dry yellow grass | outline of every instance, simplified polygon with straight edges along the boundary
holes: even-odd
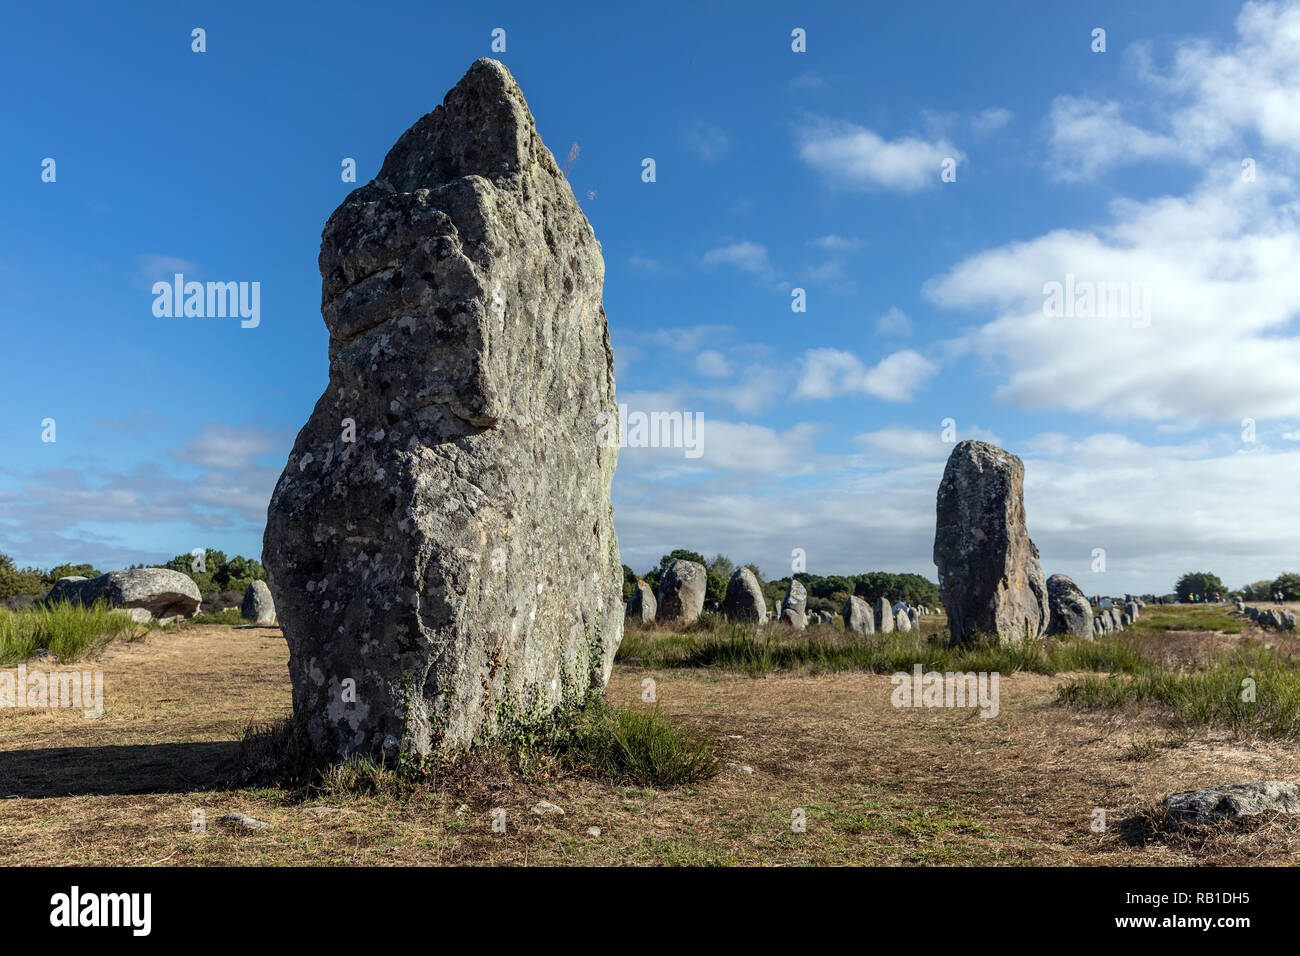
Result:
[[[105,673],[105,713],[89,720],[76,711],[0,711],[0,830],[7,864],[147,865],[346,864],[1001,864],[1082,865],[1295,862],[1294,830],[1275,823],[1202,841],[1140,840],[1125,823],[1169,791],[1264,778],[1300,779],[1300,746],[1203,734],[1189,742],[1169,733],[1156,715],[1077,712],[1054,703],[1061,678],[1024,674],[1002,677],[1000,716],[984,720],[971,711],[895,709],[888,676],[853,673],[758,678],[692,669],[645,671],[617,666],[608,695],[616,703],[638,702],[643,677],[655,677],[663,711],[712,735],[731,762],[753,767],[752,775],[728,770],[701,786],[661,792],[567,775],[524,782],[495,769],[404,797],[316,794],[304,800],[280,789],[235,789],[229,784],[244,727],[290,713],[287,650],[278,630],[212,626],[152,633],[141,642],[111,646],[91,667]],[[269,830],[235,831],[216,821],[234,811],[272,824]],[[540,798],[565,808],[563,817],[535,817],[526,808]],[[1104,835],[1090,830],[1095,808],[1105,809],[1110,826]],[[507,833],[492,833],[490,811],[506,809]],[[191,832],[195,809],[205,811],[206,831]],[[806,817],[806,833],[791,832],[796,810]]]

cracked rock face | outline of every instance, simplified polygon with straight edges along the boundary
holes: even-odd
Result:
[[[765,623],[767,618],[766,601],[761,588],[755,575],[747,566],[736,569],[729,580],[724,601],[724,610],[729,619],[760,625]]]
[[[707,586],[707,572],[703,565],[692,561],[678,559],[672,563],[662,576],[657,597],[657,620],[664,623],[687,624],[697,621],[703,609]]]
[[[1049,624],[1048,593],[1037,550],[1027,532],[1023,499],[1024,464],[1018,457],[988,443],[965,439],[952,449],[938,491],[934,557],[953,643],[967,642],[978,634],[1014,642],[1041,637]]]
[[[399,138],[374,180],[350,194],[325,224],[320,255],[323,318],[329,331],[329,384],[296,441],[269,507],[264,549],[276,609],[289,647],[295,719],[318,751],[333,756],[460,748],[493,731],[504,712],[541,718],[567,698],[605,686],[622,632],[621,569],[609,498],[618,442],[599,441],[602,423],[617,419],[611,350],[602,302],[603,261],[598,241],[535,126],[523,95],[504,65],[482,58],[438,106]]]
[[[1091,641],[1094,636],[1093,612],[1087,598],[1072,579],[1062,574],[1054,574],[1046,579],[1050,616],[1050,621],[1047,633],[1055,635],[1067,635]]]

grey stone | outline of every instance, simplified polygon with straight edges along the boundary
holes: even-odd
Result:
[[[982,633],[1013,642],[1041,637],[1049,626],[1050,616],[1046,583],[1040,567],[1038,550],[1028,535],[1023,502],[1024,465],[1018,457],[988,443],[964,439],[955,446],[947,462],[937,495],[934,557],[953,642],[963,643]]]
[[[136,609],[145,611],[154,619],[166,624],[192,617],[199,612],[201,597],[197,584],[188,576],[175,570],[159,568],[137,568],[110,572],[93,579],[69,577],[59,579],[44,599],[47,605],[64,602],[89,606],[100,600],[110,607],[128,610]],[[132,614],[134,620],[144,620],[139,614]]]
[[[1091,607],[1086,597],[1071,578],[1062,574],[1055,574],[1046,579],[1050,613],[1047,633],[1051,635],[1072,636],[1090,641],[1094,635],[1094,621]]]
[[[912,626],[911,619],[906,609],[894,611],[895,623],[895,630],[902,632],[912,632]]]
[[[734,572],[729,580],[724,601],[724,610],[729,619],[760,625],[765,623],[767,618],[766,601],[757,578],[748,567],[740,567]]]
[[[248,586],[241,607],[241,618],[260,624],[274,624],[276,620],[276,614],[273,600],[269,587],[263,580],[253,580]]]
[[[652,589],[648,583],[638,577],[633,594],[626,606],[625,617],[644,624],[652,622],[656,619],[657,609],[657,602]]]
[[[270,828],[270,824],[255,819],[241,813],[231,813],[219,817],[217,822],[224,823],[239,829],[246,829],[257,830]]]
[[[881,633],[890,633],[894,631],[895,620],[891,605],[887,599],[883,597],[876,602],[874,614],[876,630]]]
[[[321,244],[322,314],[329,333],[329,384],[299,435],[269,505],[263,552],[276,608],[289,646],[294,718],[321,754],[423,755],[467,746],[494,733],[502,706],[540,721],[565,701],[604,687],[623,631],[622,574],[609,497],[618,443],[612,352],[602,303],[603,265],[600,247],[509,71],[498,62],[480,58],[437,108],[417,121],[392,147],[375,179],[350,193],[326,223]],[[344,701],[343,681],[355,681],[356,702]]]
[[[702,612],[707,588],[707,571],[703,565],[689,560],[678,559],[671,564],[661,578],[657,599],[658,606],[656,619],[663,623],[683,625],[695,622]]]
[[[529,812],[538,815],[565,815],[565,811],[557,805],[545,800],[539,800],[530,805]]]
[[[782,610],[793,609],[806,616],[807,612],[806,604],[807,600],[807,592],[805,586],[796,578],[792,577],[788,586],[786,595],[782,603]]]
[[[870,605],[863,599],[855,595],[851,595],[846,602],[842,610],[841,615],[844,621],[846,630],[858,634],[871,634],[875,633],[874,618]]]
[[[1130,623],[1134,623],[1138,621],[1140,616],[1140,606],[1138,602],[1134,600],[1129,600],[1125,606],[1125,611],[1128,615],[1130,619]]]
[[[1197,826],[1214,824],[1225,821],[1236,821],[1265,812],[1300,814],[1300,784],[1280,781],[1263,781],[1254,783],[1225,785],[1169,795],[1163,802],[1173,822]]]

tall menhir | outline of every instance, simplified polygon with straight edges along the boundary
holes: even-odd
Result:
[[[503,714],[539,720],[560,704],[605,686],[622,633],[621,568],[609,497],[617,450],[596,440],[603,413],[616,415],[612,353],[602,301],[603,261],[598,241],[547,147],[513,78],[499,62],[481,58],[437,107],[401,136],[373,181],[349,194],[324,227],[320,257],[323,317],[329,332],[329,384],[299,435],[270,503],[263,553],[289,649],[295,722],[321,754],[420,755],[464,746],[494,730]]]

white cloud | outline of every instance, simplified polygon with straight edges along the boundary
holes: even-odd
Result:
[[[916,393],[937,370],[937,366],[913,350],[895,352],[869,368],[858,357],[848,352],[832,348],[809,349],[799,358],[799,380],[793,397],[800,399],[826,399],[848,394],[865,394],[893,402],[910,401]]]
[[[705,120],[696,120],[689,125],[685,137],[685,142],[689,149],[705,162],[714,162],[721,158],[730,148],[730,137],[723,129]]]
[[[715,248],[706,252],[701,261],[704,266],[711,267],[726,265],[757,275],[763,276],[771,274],[772,268],[766,247],[762,244],[746,241]]]
[[[730,376],[732,372],[731,364],[721,352],[711,349],[700,352],[695,359],[695,368],[700,374],[714,378],[721,378]]]
[[[955,348],[976,353],[1005,379],[996,396],[1026,409],[1062,408],[1112,417],[1181,423],[1300,416],[1300,341],[1292,323],[1300,308],[1300,225],[1295,204],[1272,205],[1266,187],[1227,176],[1226,181],[1209,181],[1188,197],[1160,197],[1147,202],[1120,201],[1112,204],[1110,221],[1093,232],[1058,230],[1028,241],[1008,244],[973,256],[926,285],[926,295],[943,307],[992,311],[995,318],[959,339]],[[1131,319],[1046,317],[1043,306],[1045,282],[1064,282],[1068,274],[1089,282],[1146,283],[1150,291],[1150,326],[1137,328]]]
[[[906,137],[891,141],[866,128],[845,122],[815,120],[798,132],[800,159],[835,184],[859,189],[886,189],[910,192],[940,182],[941,164],[945,158],[955,158],[960,165],[966,157],[946,140],[929,141],[914,137]]]
[[[1181,156],[1180,146],[1173,138],[1151,133],[1122,119],[1120,104],[1060,95],[1053,103],[1049,117],[1053,177],[1065,181],[1087,180],[1114,166],[1146,160]]]
[[[835,234],[830,234],[811,240],[811,244],[825,251],[837,253],[845,253],[857,250],[863,244],[860,239],[842,236]]]
[[[974,116],[971,121],[971,126],[976,135],[986,135],[1000,130],[1006,127],[1014,117],[1014,113],[1008,109],[1000,107],[991,107]]]
[[[886,335],[907,336],[911,334],[911,320],[902,310],[892,306],[888,311],[878,318],[875,326],[878,334]]]

